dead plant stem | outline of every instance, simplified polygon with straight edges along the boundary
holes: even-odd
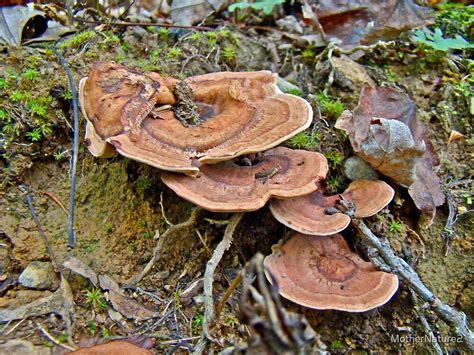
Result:
[[[352,224],[359,232],[361,239],[368,245],[376,249],[385,263],[391,268],[392,272],[396,274],[404,280],[417,294],[421,299],[429,304],[431,308],[445,323],[449,325],[457,336],[460,336],[470,351],[474,351],[474,333],[470,330],[466,315],[444,303],[427,288],[414,269],[401,258],[395,255],[387,240],[382,240],[375,236],[372,232],[362,220],[353,219]]]
[[[213,321],[214,317],[213,285],[215,271],[225,251],[229,249],[232,243],[235,230],[243,217],[245,213],[235,213],[230,219],[226,227],[223,238],[215,249],[211,259],[207,262],[204,278],[204,288],[203,292],[204,298],[204,313],[203,330],[201,338],[196,347],[195,354],[202,354],[204,351],[208,341],[209,330]]]

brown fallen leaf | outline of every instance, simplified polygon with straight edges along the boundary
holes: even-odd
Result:
[[[327,39],[343,47],[350,47],[362,44],[369,44],[381,39],[388,39],[395,38],[401,33],[410,29],[424,26],[433,22],[433,17],[429,8],[417,5],[413,0],[389,0],[385,1],[369,0],[327,0],[313,1],[309,0],[304,3],[310,3],[317,18],[305,16],[306,20],[310,20],[314,28],[321,27]]]
[[[125,341],[116,340],[118,341],[112,341],[102,344],[80,349],[72,352],[69,354],[86,355],[98,355],[102,354],[111,355],[125,355],[123,354],[132,355],[149,355],[153,353],[148,350]]]
[[[409,193],[416,205],[421,210],[433,212],[436,207],[444,204],[444,196],[440,188],[439,179],[431,168],[439,163],[438,158],[431,143],[427,137],[427,129],[416,117],[416,107],[413,101],[406,94],[400,93],[390,88],[365,86],[361,93],[358,105],[352,114],[346,110],[338,120],[335,127],[346,131],[356,154],[369,163],[380,172],[404,187],[409,187]]]
[[[63,267],[64,267],[86,278],[96,287],[98,286],[98,278],[96,273],[83,262],[80,260],[74,257],[70,256],[69,255],[63,263]]]
[[[123,290],[119,288],[117,283],[109,277],[105,275],[99,275],[99,281],[100,287],[104,290],[108,290],[108,298],[112,305],[114,309],[125,317],[129,319],[133,319],[139,321],[141,321],[157,317],[159,316],[159,314],[143,306],[137,302],[130,298],[126,296]]]

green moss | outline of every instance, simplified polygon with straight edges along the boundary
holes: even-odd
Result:
[[[305,131],[303,131],[288,140],[287,142],[290,147],[298,149],[309,149],[313,148],[317,145],[320,140],[320,135],[318,132],[314,132],[312,135],[309,133]]]
[[[329,118],[335,119],[339,117],[342,113],[344,109],[344,107],[340,101],[334,99],[328,95],[322,92],[318,95],[319,106],[320,104],[321,113],[325,116]]]
[[[330,168],[334,169],[338,167],[339,166],[341,166],[344,160],[344,155],[341,153],[337,151],[327,151],[323,153],[325,154],[324,155],[328,161]]]
[[[87,31],[80,32],[72,36],[63,41],[59,44],[59,48],[63,48],[76,47],[91,39],[95,36],[95,32],[92,30],[85,30]]]

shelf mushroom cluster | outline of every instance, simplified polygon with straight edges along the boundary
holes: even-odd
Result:
[[[324,156],[319,153],[276,146],[309,127],[312,120],[312,107],[302,98],[281,92],[277,87],[275,75],[267,71],[241,73],[223,72],[191,77],[184,81],[192,90],[200,122],[194,125],[185,125],[174,115],[173,106],[177,102],[172,90],[181,81],[149,72],[141,73],[112,62],[98,62],[93,65],[90,75],[80,81],[80,104],[87,122],[85,137],[92,155],[107,157],[117,153],[163,170],[162,181],[180,196],[207,210],[222,212],[254,211],[262,207],[271,199],[270,210],[277,220],[296,231],[287,243],[266,258],[265,265],[278,282],[282,296],[302,305],[318,309],[335,309],[351,311],[364,311],[378,306],[389,300],[399,286],[396,276],[378,271],[351,251],[343,237],[337,234],[350,223],[350,215],[334,209],[341,201],[351,204],[355,217],[366,217],[376,213],[391,201],[394,191],[385,182],[362,180],[353,182],[342,195],[326,196],[320,191],[320,183],[327,175],[328,165]]]

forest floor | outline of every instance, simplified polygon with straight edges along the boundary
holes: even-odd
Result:
[[[68,206],[71,147],[71,97],[64,69],[49,48],[32,46],[19,48],[2,46],[0,64],[4,85],[0,85],[0,109],[14,113],[16,122],[1,121],[4,144],[0,161],[3,182],[0,194],[0,297],[0,309],[14,308],[52,294],[53,290],[27,289],[15,283],[19,275],[32,261],[47,261],[51,258],[25,202],[25,186],[29,189],[37,215],[57,259],[61,264],[69,255],[79,259],[93,270],[122,284],[142,270],[151,257],[159,235],[169,228],[167,221],[176,224],[187,220],[193,207],[162,184],[159,170],[123,157],[99,159],[92,156],[81,137],[77,174],[75,225],[77,245],[73,250],[67,247],[67,216],[51,196]],[[316,111],[322,99],[352,111],[357,104],[362,84],[354,62],[345,65],[354,70],[336,69],[335,80],[324,99],[319,94],[325,87],[328,74],[327,58],[301,53],[305,50],[294,45],[276,51],[271,31],[226,24],[210,32],[165,30],[151,27],[106,27],[84,29],[60,42],[59,46],[77,81],[87,75],[94,61],[115,61],[140,70],[154,71],[180,78],[217,71],[239,71],[270,70],[293,82]],[[180,294],[203,275],[206,264],[226,227],[215,220],[229,220],[231,214],[203,212],[191,227],[180,230],[165,241],[160,259],[137,286],[126,291],[130,298],[158,313],[160,318],[145,321],[129,319],[114,313],[102,290],[70,271],[66,271],[75,302],[75,344],[81,344],[144,334],[154,340],[156,353],[173,350],[182,338],[189,345],[195,345],[201,333],[204,307],[198,291],[191,302],[184,302]],[[471,208],[473,159],[468,96],[459,91],[465,72],[445,58],[432,62],[417,56],[408,38],[402,37],[392,47],[373,50],[357,60],[365,72],[378,84],[405,91],[416,102],[418,118],[424,122],[440,159],[436,171],[447,194],[453,197],[451,207],[461,214]],[[377,216],[366,220],[370,226],[379,226],[380,236],[386,236],[396,252],[410,260],[426,285],[445,302],[466,313],[474,328],[474,247],[472,214],[465,214],[455,222],[448,249],[444,231],[449,212],[448,204],[439,208],[431,225],[414,206],[405,189],[398,187],[394,202]],[[431,343],[394,341],[394,336],[423,336],[424,332],[407,285],[401,283],[400,289],[389,303],[372,311],[360,313],[309,310],[282,300],[287,309],[304,315],[329,350],[334,353],[379,351],[384,352],[431,351]],[[267,255],[285,233],[285,228],[274,219],[267,208],[246,214],[236,230],[233,243],[217,269],[213,293],[219,300],[235,276],[257,251]],[[68,335],[62,318],[48,315],[0,324],[0,340],[21,339],[30,341],[42,351],[56,353],[63,351],[43,334],[36,324],[40,324],[56,339],[65,342]],[[319,133],[317,144],[306,148],[332,155],[336,152],[346,158],[353,155],[349,141],[334,127],[335,117],[340,111],[338,107],[323,112],[324,121],[314,123]],[[236,291],[219,320],[216,350],[244,342],[248,337],[247,329],[238,319]],[[349,182],[342,173],[342,162],[336,161],[329,173],[338,180],[332,189],[342,192]],[[444,336],[452,335],[448,327],[428,311],[435,333]],[[31,104],[25,104],[27,99],[46,106],[46,111],[31,115]],[[451,130],[462,131],[464,138],[448,144]],[[448,350],[463,349],[462,344],[455,341],[442,343]],[[11,140],[5,126],[20,123]],[[343,235],[353,243],[355,232],[349,229]],[[86,120],[80,115],[80,125],[82,138]],[[34,130],[41,133],[37,140],[32,138]],[[7,279],[15,280],[11,286],[4,284]],[[24,75],[29,69],[39,75]]]

